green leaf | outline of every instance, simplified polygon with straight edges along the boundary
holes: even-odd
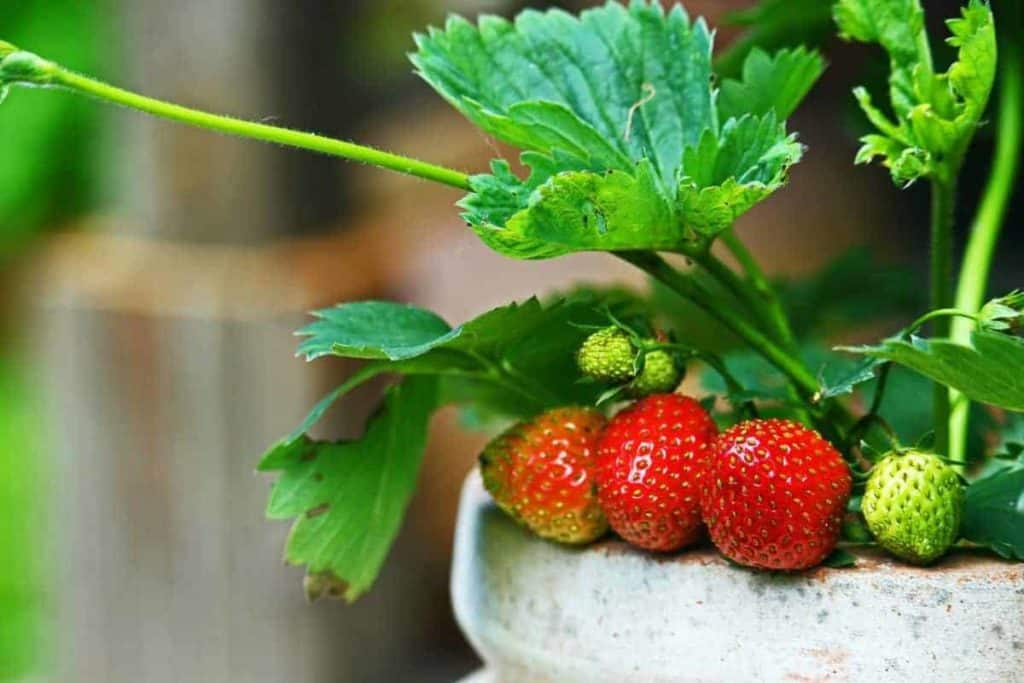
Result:
[[[913,337],[907,340],[899,336],[890,338],[875,346],[848,347],[843,350],[865,355],[874,359],[892,361],[915,371],[934,381],[959,391],[971,400],[1019,412],[1024,410],[1024,375],[1019,371],[1024,365],[1024,340],[1005,334],[984,330],[973,332],[969,346],[944,339],[928,339]]]
[[[761,114],[773,112],[780,121],[789,117],[808,93],[824,70],[824,63],[820,55],[801,46],[796,48],[782,50],[771,56],[759,48],[753,49],[744,61],[741,80],[730,79],[723,81],[718,100],[718,109],[721,119],[739,118],[746,113]]]
[[[540,101],[559,104],[598,134],[596,138],[616,147],[628,160],[649,159],[667,186],[673,184],[683,148],[696,142],[702,132],[716,124],[710,81],[712,36],[702,20],[692,24],[680,5],[667,14],[656,4],[633,2],[628,9],[616,1],[583,13],[578,18],[557,9],[544,13],[526,9],[513,22],[485,15],[477,27],[459,17],[450,18],[444,30],[416,36],[419,51],[411,57],[421,76],[454,106],[485,131],[523,149],[549,153],[555,148],[541,136],[526,138],[520,134],[506,138],[507,121],[495,119],[515,119],[514,105]],[[650,92],[655,93],[642,107],[636,107]]]
[[[856,556],[849,552],[841,548],[836,548],[822,563],[823,566],[831,568],[851,568],[856,566],[857,560]]]
[[[350,442],[331,443],[314,441],[305,436],[276,445],[263,458],[258,470],[282,472],[273,487],[266,513],[272,519],[296,518],[287,543],[284,559],[291,564],[304,565],[312,576],[324,574],[347,585],[343,595],[350,602],[370,588],[398,531],[415,486],[422,458],[429,419],[438,404],[438,387],[433,379],[413,378],[391,388],[381,411],[371,420],[362,439]]]
[[[1007,331],[1020,324],[1024,314],[1024,292],[1015,291],[1007,295],[987,302],[978,313],[978,324],[985,329],[996,331]]]
[[[646,304],[624,290],[580,289],[547,305],[535,299],[494,309],[454,329],[430,311],[384,302],[348,303],[317,313],[317,321],[302,331],[308,337],[301,346],[311,359],[327,354],[374,359],[318,403],[297,430],[269,450],[258,469],[283,472],[272,491],[266,514],[273,519],[297,517],[285,552],[288,562],[308,565],[307,594],[335,594],[343,584],[345,597],[351,601],[371,585],[397,532],[418,472],[429,416],[436,407],[452,403],[471,408],[479,415],[521,418],[560,404],[593,403],[604,387],[575,383],[575,351],[589,332],[586,326],[607,325],[611,316],[629,322],[647,317]],[[315,441],[304,435],[338,398],[382,372],[408,376],[390,389],[382,409],[371,421],[364,436],[355,442],[334,443]]]
[[[712,84],[712,36],[702,20],[691,22],[680,5],[666,13],[659,3],[636,0],[626,7],[615,1],[575,17],[560,10],[522,12],[514,22],[484,16],[477,27],[457,17],[417,38],[418,52],[411,57],[421,77],[482,130],[523,150],[522,161],[529,170],[527,178],[518,178],[504,161],[493,162],[491,173],[471,177],[471,192],[460,204],[467,222],[488,246],[510,257],[528,259],[551,258],[578,251],[679,250],[694,241],[712,237],[785,183],[786,171],[803,153],[776,114],[789,114],[820,72],[821,60],[803,49],[772,57],[759,53],[751,58],[750,78],[771,77],[770,85],[747,80],[729,83],[728,108],[719,112]],[[747,108],[742,100],[756,94]]]
[[[685,175],[680,185],[678,196],[679,213],[683,223],[700,234],[711,237],[732,225],[737,218],[784,184],[786,170],[801,157],[803,149],[792,136],[786,137],[773,112],[769,111],[761,116],[746,115],[738,119],[728,119],[718,135],[706,131],[698,145],[687,149],[684,155],[683,168]]]
[[[580,326],[608,325],[610,313],[623,320],[647,317],[646,305],[626,290],[579,290],[544,305],[537,298],[496,308],[453,329],[434,313],[410,306],[385,302],[352,302],[316,312],[317,321],[299,331],[306,337],[299,349],[311,360],[327,355],[381,360],[365,366],[316,404],[299,427],[285,441],[293,441],[309,430],[339,398],[372,378],[385,373],[438,376],[445,401],[501,413],[510,417],[525,417],[558,405],[594,402],[604,387],[566,381],[576,376],[574,353],[589,331]],[[381,329],[375,328],[375,320],[382,323]]]
[[[920,0],[840,0],[835,7],[835,18],[841,33],[847,39],[882,45],[890,58],[889,97],[895,120],[891,120],[875,106],[864,88],[855,89],[855,95],[869,120],[880,132],[863,137],[864,145],[857,155],[857,163],[866,163],[879,156],[890,170],[896,183],[904,185],[923,177],[947,180],[959,169],[968,145],[981,121],[995,76],[996,58],[996,39],[991,9],[980,0],[972,0],[961,10],[961,17],[947,22],[951,35],[947,42],[958,50],[956,60],[945,73],[935,74]]]
[[[551,258],[582,250],[625,250],[643,248],[670,250],[679,246],[681,241],[673,208],[659,189],[650,164],[644,161],[638,164],[635,175],[618,171],[602,175],[589,172],[564,172],[552,177],[527,199],[525,207],[506,219],[503,226],[489,221],[489,216],[480,211],[490,211],[477,195],[461,205],[468,209],[465,216],[484,242],[494,250],[511,257],[525,259]],[[514,178],[508,193],[517,194],[521,183]],[[474,187],[482,179],[473,178]]]
[[[876,321],[905,318],[915,315],[926,305],[927,296],[917,284],[917,276],[912,270],[902,266],[882,263],[866,248],[855,248],[841,255],[818,272],[804,279],[783,281],[777,284],[779,295],[798,338],[812,336],[829,336]]]
[[[740,74],[747,55],[755,48],[772,49],[802,45],[819,46],[832,36],[832,3],[827,0],[761,0],[751,7],[727,14],[724,22],[745,29],[726,50],[717,57],[715,63],[716,72],[721,76],[730,77]]]
[[[477,367],[467,359],[449,356],[429,356],[394,362],[376,362],[365,365],[354,373],[344,382],[326,395],[312,408],[299,426],[283,440],[287,442],[294,441],[309,431],[333,405],[337,400],[374,378],[384,374],[399,374],[407,376],[426,375],[442,376],[446,379],[455,379],[471,373]]]
[[[842,37],[846,39],[866,43],[877,43],[888,53],[890,64],[890,98],[896,115],[901,118],[906,117],[919,101],[915,88],[915,72],[919,67],[931,71],[931,55],[926,32],[924,12],[918,0],[841,0],[835,4],[834,15]]]
[[[838,369],[832,368],[823,368],[819,375],[819,383],[821,387],[819,394],[822,401],[839,396],[852,393],[857,386],[873,380],[880,361],[868,358],[854,365]]]
[[[413,306],[383,301],[366,301],[343,304],[314,312],[317,321],[299,330],[297,334],[308,338],[300,345],[298,352],[311,360],[327,355],[339,355],[354,358],[399,360],[418,356],[441,344],[452,332],[450,326],[436,314]]]
[[[1001,470],[990,476],[972,483],[967,487],[964,514],[961,529],[962,536],[970,541],[989,548],[1004,558],[1024,561],[1024,468],[1017,467]]]

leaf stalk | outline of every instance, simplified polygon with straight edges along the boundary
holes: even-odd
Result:
[[[470,190],[470,179],[468,175],[456,170],[363,145],[306,132],[206,112],[138,94],[71,71],[31,53],[19,51],[4,56],[0,73],[0,83],[58,87],[184,124],[225,134],[293,147],[339,157],[417,177],[463,190]]]

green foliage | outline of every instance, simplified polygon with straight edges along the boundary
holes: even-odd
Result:
[[[983,329],[995,331],[1010,331],[1022,321],[1024,307],[1024,293],[1016,291],[1008,295],[990,301],[983,306],[978,314],[978,323]]]
[[[828,399],[852,393],[856,387],[874,379],[879,362],[873,359],[867,359],[853,365],[846,365],[837,370],[833,367],[829,368],[830,372],[826,375],[824,367],[819,376],[821,387],[819,394],[821,399]]]
[[[959,391],[971,400],[1015,411],[1024,411],[1024,375],[1015,370],[1024,366],[1024,340],[1005,334],[984,330],[977,330],[972,333],[970,344],[962,344],[946,339],[906,338],[902,335],[889,338],[874,346],[864,346],[845,349],[874,359],[898,363],[936,382]]]
[[[682,249],[690,242],[710,239],[783,184],[787,169],[800,158],[803,149],[786,133],[783,121],[821,73],[821,59],[805,51],[791,51],[775,57],[752,53],[743,81],[729,81],[725,108],[718,108],[712,84],[711,35],[703,21],[691,22],[680,5],[666,14],[659,4],[636,0],[627,8],[614,1],[575,17],[561,11],[525,11],[512,22],[487,16],[476,26],[456,16],[442,29],[417,36],[418,52],[411,57],[421,76],[483,131],[523,150],[522,161],[531,171],[526,179],[519,179],[504,160],[493,163],[491,174],[472,177],[472,192],[461,204],[466,220],[489,247],[514,258],[549,258],[584,250]],[[771,84],[751,80],[769,75]],[[742,105],[746,96],[752,97],[750,108]]]
[[[1002,557],[1024,561],[1024,466],[1018,465],[1002,469],[989,476],[974,482],[967,488],[963,522],[961,531],[965,539],[991,549]]]
[[[947,42],[958,50],[957,59],[945,73],[935,73],[925,27],[924,12],[918,0],[840,0],[835,6],[835,18],[841,33],[846,39],[881,45],[888,53],[890,62],[889,97],[895,121],[876,106],[864,88],[854,90],[858,102],[877,132],[862,138],[863,146],[857,156],[857,163],[866,163],[879,156],[889,169],[896,184],[908,184],[920,178],[932,178],[947,182],[955,175],[984,112],[994,79],[996,63],[996,41],[992,15],[988,5],[978,0],[971,0],[960,18],[947,21],[951,34]]]
[[[0,103],[0,130],[9,131],[0,138],[0,260],[18,250],[32,234],[89,207],[95,200],[99,183],[92,162],[96,154],[98,114],[94,106],[84,101],[24,89]],[[0,25],[5,37],[20,45],[46,46],[54,58],[73,63],[83,70],[98,71],[109,42],[99,19],[103,5],[72,0],[49,0],[44,13],[36,2],[0,2]]]
[[[29,380],[7,358],[0,358],[0,496],[0,546],[4,554],[0,567],[0,680],[22,680],[41,673],[46,645],[50,638],[46,621],[49,609],[47,587],[53,577],[44,562],[48,552],[49,526],[45,518],[50,502],[44,494],[49,488],[49,463],[38,436],[43,429]]]
[[[724,22],[743,28],[743,33],[715,60],[715,69],[721,76],[730,77],[740,73],[744,61],[752,50],[759,47],[768,50],[801,45],[818,46],[832,34],[832,3],[826,0],[761,0],[750,8],[728,14]]]
[[[849,552],[841,548],[837,548],[822,562],[822,566],[833,568],[851,568],[856,566],[857,560],[856,556]]]
[[[494,407],[494,400],[503,393],[513,395],[501,406],[510,416],[519,417],[567,403],[591,403],[600,389],[595,385],[566,383],[564,379],[576,375],[575,352],[590,332],[585,327],[609,323],[608,311],[620,319],[633,319],[645,306],[636,298],[623,292],[610,292],[603,296],[593,291],[584,291],[543,305],[537,298],[497,308],[453,329],[435,314],[412,306],[387,302],[352,302],[316,312],[318,320],[298,332],[306,337],[298,349],[310,360],[326,355],[385,361],[368,365],[317,405],[301,428],[304,432],[322,415],[334,400],[374,376],[386,372],[414,375],[437,375],[447,378],[441,388],[470,402],[481,400]]]
[[[869,322],[909,318],[926,306],[926,296],[919,286],[916,273],[906,267],[881,263],[866,248],[854,248],[837,258],[816,274],[805,279],[782,281],[776,287],[795,334],[799,337],[819,336],[861,327]]]
[[[794,112],[823,72],[824,63],[820,55],[801,46],[793,49],[785,49],[770,55],[759,48],[753,49],[744,63],[740,80],[728,79],[723,81],[718,99],[719,116],[724,119],[739,118],[747,113],[761,115],[773,112],[779,120],[785,120]]]
[[[401,360],[422,355],[449,340],[452,333],[451,327],[436,314],[413,306],[381,301],[364,301],[343,304],[314,312],[317,321],[301,329],[297,334],[307,338],[299,347],[299,353],[311,360],[328,355],[337,355],[351,358]]]
[[[798,417],[786,380],[767,360],[749,349],[743,348],[727,353],[724,357],[725,365],[745,391],[741,396],[732,396],[730,400],[752,400],[766,401],[778,404],[785,411],[775,416]],[[800,358],[806,366],[817,370],[822,387],[826,389],[850,374],[860,363],[828,350],[822,342],[812,339],[808,339],[801,343],[799,351]],[[716,394],[730,395],[730,391],[722,378],[709,367],[701,376],[702,384],[706,390]]]
[[[580,290],[545,305],[536,299],[495,309],[453,329],[433,312],[402,304],[378,301],[349,303],[316,312],[316,320],[301,331],[300,353],[311,360],[329,355],[372,360],[318,403],[297,430],[269,450],[260,465],[261,471],[281,471],[268,507],[268,516],[278,519],[297,517],[285,556],[290,563],[306,565],[315,585],[346,583],[345,597],[352,600],[370,587],[397,532],[418,472],[429,415],[440,405],[455,404],[473,409],[475,415],[498,415],[507,418],[529,417],[545,409],[570,404],[594,404],[603,390],[602,385],[571,382],[576,373],[575,352],[594,326],[607,325],[611,316],[628,322],[644,314],[644,303],[622,290]],[[338,443],[312,441],[305,434],[338,398],[381,373],[405,375],[407,379],[391,389],[382,412],[372,420],[364,436],[357,441]]]
[[[361,440],[339,443],[316,442],[304,436],[273,446],[259,465],[260,471],[282,471],[272,490],[267,509],[268,518],[280,519],[296,518],[287,543],[284,557],[289,563],[306,565],[310,574],[324,574],[347,585],[343,596],[351,601],[370,588],[398,531],[415,486],[423,454],[429,420],[438,403],[438,385],[433,378],[413,378],[391,388],[380,412],[371,420]]]

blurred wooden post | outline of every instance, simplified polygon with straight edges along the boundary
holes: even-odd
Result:
[[[37,319],[38,355],[45,373],[53,447],[60,459],[59,496],[65,521],[61,545],[61,680],[103,683],[202,681],[282,681],[368,680],[413,657],[414,637],[429,594],[395,574],[383,580],[382,590],[353,608],[303,603],[300,572],[279,562],[288,525],[262,519],[269,481],[253,472],[260,452],[299,422],[304,411],[352,366],[327,362],[311,366],[293,357],[293,329],[303,321],[302,310],[382,292],[387,271],[366,247],[347,237],[314,240],[291,247],[244,248],[173,244],[93,233],[61,238],[50,245],[33,284],[41,290]],[[355,433],[372,403],[364,393],[324,427],[333,436]],[[403,552],[414,555],[421,550],[411,543]]]
[[[63,460],[64,543],[60,679],[92,683],[210,681],[319,683],[334,680],[383,680],[415,656],[414,637],[432,594],[393,573],[383,577],[381,590],[354,608],[307,607],[301,597],[301,573],[279,563],[288,525],[263,520],[268,482],[253,471],[261,451],[295,426],[305,410],[351,367],[327,363],[311,368],[294,358],[292,330],[302,323],[306,310],[341,300],[384,295],[396,254],[384,252],[376,241],[344,237],[262,247],[270,239],[326,227],[338,214],[342,163],[117,112],[119,182],[116,201],[130,218],[90,226],[89,234],[59,239],[49,247],[40,272],[39,352],[46,370],[55,448]],[[126,83],[160,97],[243,116],[281,116],[288,125],[310,125],[298,107],[316,104],[316,118],[331,118],[337,105],[308,75],[316,65],[302,62],[331,52],[324,35],[359,3],[273,2],[262,0],[146,0],[124,4]],[[361,424],[360,403],[352,403],[332,435]]]

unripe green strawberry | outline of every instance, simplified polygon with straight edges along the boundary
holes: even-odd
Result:
[[[589,543],[606,533],[608,524],[598,502],[595,480],[596,457],[599,437],[605,425],[605,417],[595,409],[566,407],[548,411],[530,420],[518,423],[490,442],[480,456],[480,466],[485,487],[502,510],[543,538],[569,544]]]
[[[628,393],[634,397],[641,398],[649,395],[673,392],[681,380],[681,373],[673,357],[669,352],[662,350],[656,350],[646,353],[643,370],[636,379],[628,385]]]
[[[964,500],[963,486],[957,472],[935,455],[917,451],[891,452],[873,467],[867,483],[861,506],[868,527],[880,545],[894,555],[915,564],[927,564],[941,557],[958,538]]]
[[[586,376],[602,382],[622,383],[634,376],[634,362],[637,352],[628,334],[619,328],[612,326],[591,334],[582,344],[577,354],[577,363],[582,373]]]

